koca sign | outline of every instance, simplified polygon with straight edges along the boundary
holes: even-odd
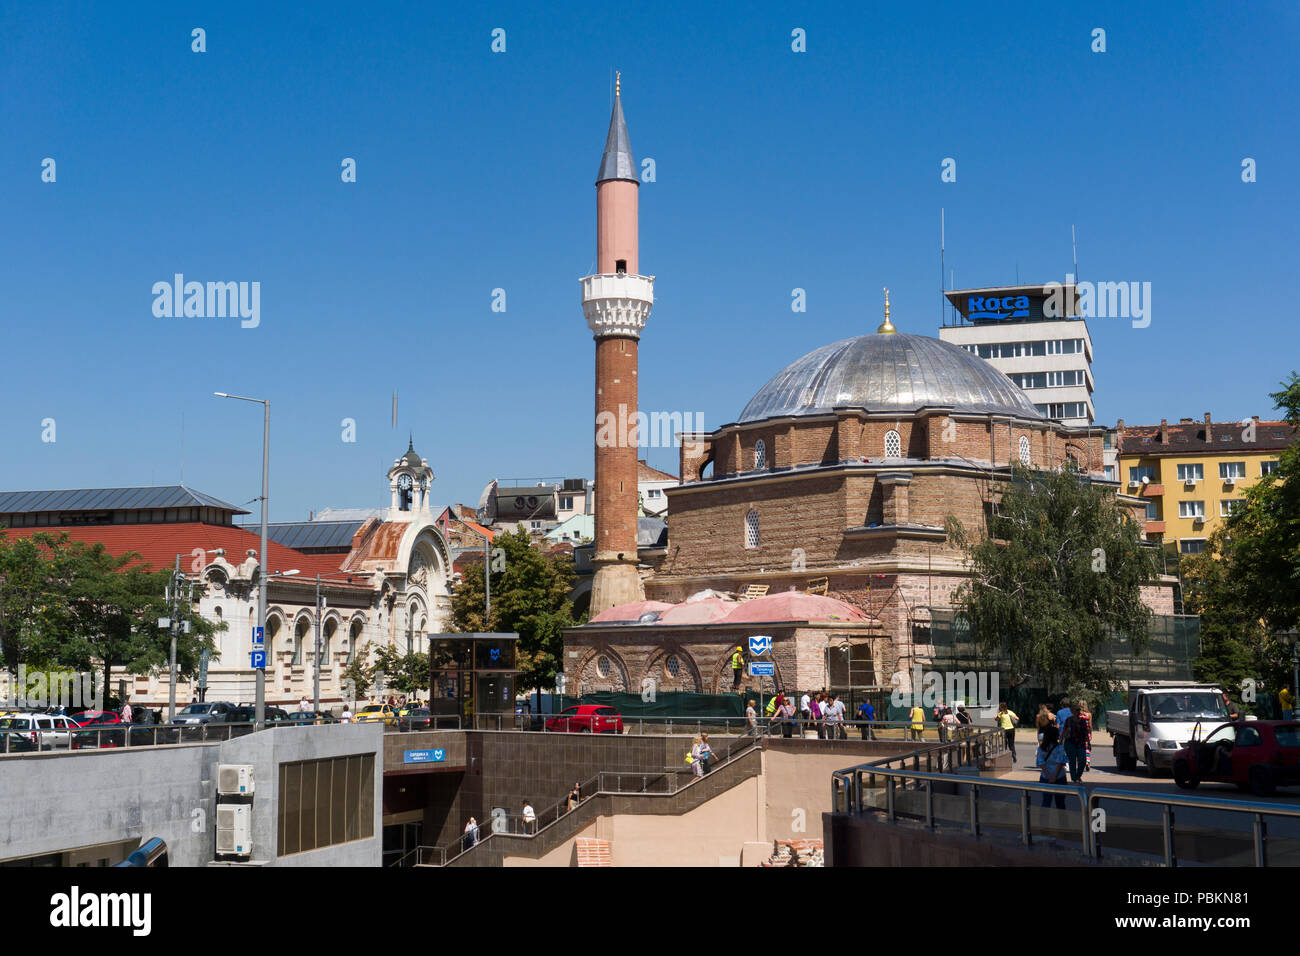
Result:
[[[968,296],[967,319],[998,319],[1027,318],[1029,314],[1029,301],[1026,295],[1001,297],[991,296]]]

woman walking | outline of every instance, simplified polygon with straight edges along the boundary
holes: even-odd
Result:
[[[1004,731],[1006,744],[1012,755],[1013,763],[1017,762],[1017,758],[1015,746],[1015,727],[1019,720],[1018,716],[1008,708],[1007,701],[1001,701],[996,717],[998,726]]]

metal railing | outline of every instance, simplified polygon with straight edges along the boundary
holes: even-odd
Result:
[[[592,721],[589,717],[567,717],[556,714],[480,714],[470,719],[450,715],[413,718],[391,718],[386,727],[404,732],[415,732],[434,729],[469,729],[499,731],[526,731],[546,733],[617,733],[613,726]],[[925,722],[920,730],[912,730],[912,721],[868,721],[847,720],[833,723],[795,718],[789,721],[793,735],[807,738],[810,733],[825,739],[834,731],[838,739],[889,739],[944,740],[945,729],[933,722]],[[622,733],[632,735],[697,735],[703,732],[738,736],[752,732],[749,722],[745,716],[697,717],[654,716],[646,717],[623,715],[621,719]],[[754,728],[760,736],[783,736],[782,723],[767,716],[757,716]],[[965,725],[953,731],[954,739],[960,732],[968,735],[979,728],[974,725]]]
[[[736,738],[718,762],[701,775],[696,773],[693,767],[665,768],[661,772],[647,771],[600,771],[579,786],[583,798],[571,809],[566,798],[536,813],[534,823],[530,826],[522,814],[496,814],[488,820],[488,833],[463,834],[454,842],[438,846],[422,846],[409,851],[391,866],[433,865],[444,866],[500,834],[534,838],[560,823],[583,803],[599,795],[673,795],[725,767],[761,746],[762,736],[746,735]]]
[[[199,724],[143,724],[139,723],[103,724],[65,730],[0,729],[0,755],[36,753],[55,753],[85,750],[170,746],[223,741],[253,733],[256,728],[254,722],[207,722]],[[286,721],[266,723],[263,730],[312,725],[320,725],[313,721]]]
[[[1077,849],[1081,856],[1101,860],[1107,829],[1095,826],[1102,801],[1133,805],[1150,805],[1160,808],[1161,853],[1164,865],[1177,867],[1175,809],[1223,812],[1252,817],[1251,840],[1255,867],[1269,866],[1267,817],[1300,820],[1300,806],[1178,794],[1167,794],[1042,783],[975,779],[965,775],[892,768],[871,764],[832,773],[832,812],[858,815],[882,813],[891,824],[901,817],[922,819],[929,830],[939,826],[935,808],[936,785],[952,791],[942,796],[967,798],[946,801],[948,812],[960,808],[959,828],[977,838],[981,836],[980,793],[989,792],[1013,795],[1018,817],[1019,840],[1025,848],[1033,843],[1030,793],[1050,797],[1062,815],[1078,814],[1074,824],[1054,825],[1060,818],[1045,822],[1043,832],[1071,830],[1077,835]],[[899,811],[899,792],[923,793],[923,811],[916,812]],[[1145,859],[1146,853],[1124,849],[1114,840],[1112,850]],[[1226,828],[1192,824],[1197,830],[1210,830],[1222,838]],[[880,790],[883,805],[877,806],[867,799],[868,792]],[[1063,808],[1067,796],[1079,805],[1077,811]],[[1007,829],[1005,817],[991,828]],[[1142,823],[1127,827],[1125,832],[1136,833]],[[877,787],[875,777],[881,777],[884,785]]]

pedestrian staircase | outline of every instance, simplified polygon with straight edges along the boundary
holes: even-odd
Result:
[[[575,842],[576,858],[578,867],[612,867],[612,858],[610,841],[591,838],[577,838]]]

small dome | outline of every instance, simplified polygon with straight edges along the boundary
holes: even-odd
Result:
[[[408,442],[408,450],[399,461],[399,464],[411,467],[419,467],[422,463],[422,459],[420,455],[413,450],[413,438]]]
[[[1042,417],[1025,393],[995,367],[964,349],[930,337],[899,333],[877,333],[840,340],[809,353],[786,367],[762,387],[746,405],[738,421],[744,423],[775,417],[827,414],[838,406],[860,407],[872,411],[913,412],[924,406],[951,406],[955,411],[1038,419]]]

